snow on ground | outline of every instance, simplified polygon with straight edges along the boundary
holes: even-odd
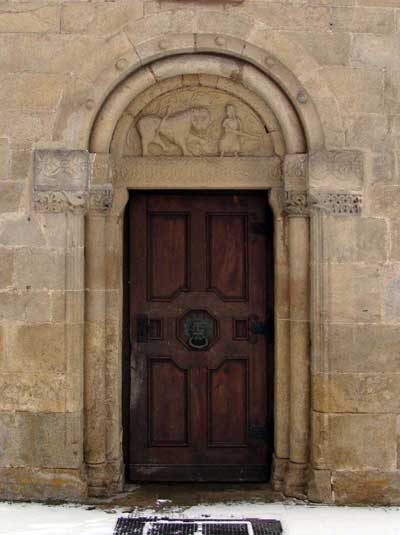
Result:
[[[400,535],[400,508],[340,507],[296,505],[277,503],[270,504],[251,503],[201,505],[182,509],[164,507],[160,510],[137,509],[134,516],[143,516],[166,515],[179,518],[199,518],[204,515],[222,518],[272,518],[281,520],[284,530],[284,535]],[[70,505],[58,506],[49,506],[38,504],[22,504],[0,503],[0,535],[112,535],[118,516],[129,516],[118,510],[114,513],[106,512],[100,509],[90,510],[84,507]]]

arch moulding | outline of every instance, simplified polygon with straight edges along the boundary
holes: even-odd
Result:
[[[310,385],[313,370],[319,371],[327,364],[324,345],[326,298],[324,291],[326,284],[324,222],[328,215],[359,213],[361,200],[359,192],[348,192],[339,187],[338,170],[350,176],[359,175],[363,166],[356,153],[324,151],[322,127],[311,99],[292,74],[278,62],[280,76],[269,74],[275,60],[271,58],[260,68],[260,50],[255,50],[253,62],[221,54],[199,53],[172,55],[141,66],[117,85],[101,105],[91,125],[87,151],[39,150],[35,153],[34,203],[37,210],[52,212],[67,212],[69,231],[66,289],[75,299],[66,301],[66,321],[78,328],[66,331],[68,351],[82,354],[81,369],[85,384],[76,386],[78,392],[83,392],[84,438],[84,459],[90,495],[112,493],[123,486],[122,409],[121,383],[123,344],[123,215],[131,189],[254,189],[267,191],[274,216],[275,283],[275,416],[273,485],[290,496],[306,496],[310,480],[316,488],[318,465],[310,471],[311,435]],[[214,112],[205,105],[207,92],[212,92],[221,102],[236,103],[248,125],[259,123],[266,138],[266,149],[256,154],[253,144],[243,153],[223,154],[222,149],[200,151],[198,139],[184,149],[175,138],[168,140],[164,153],[153,139],[149,153],[144,155],[143,135],[138,135],[138,119],[159,113],[158,131],[168,115],[201,109],[202,120]],[[46,183],[46,165],[55,158],[73,167],[75,176],[71,181],[71,171],[56,185]],[[181,102],[190,93],[196,99],[193,107]],[[84,261],[84,281],[76,275]],[[128,145],[133,134],[140,141]],[[281,85],[286,76],[288,88]],[[256,137],[247,130],[245,135]]]

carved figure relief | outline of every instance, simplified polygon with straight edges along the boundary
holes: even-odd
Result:
[[[201,148],[205,147],[206,141],[193,132],[205,132],[210,124],[210,115],[207,109],[203,107],[196,107],[180,112],[171,115],[168,108],[165,116],[161,118],[157,116],[150,115],[142,117],[137,124],[137,128],[141,136],[143,156],[151,155],[150,144],[158,144],[165,152],[168,152],[168,146],[164,139],[180,148],[183,155],[191,155],[190,143],[197,142]]]
[[[275,154],[272,136],[256,112],[246,103],[237,97],[215,88],[197,86],[182,88],[168,92],[155,98],[143,108],[139,114],[132,118],[126,141],[125,155],[141,156],[271,156]]]

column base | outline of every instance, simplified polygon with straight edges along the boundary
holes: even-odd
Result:
[[[88,484],[88,497],[107,497],[122,491],[123,489],[123,466],[118,462],[108,462],[110,463],[94,464],[87,464]]]
[[[285,483],[288,466],[288,459],[282,459],[275,456],[274,453],[272,464],[272,477],[271,481],[273,490],[279,492],[283,492],[284,490]]]
[[[307,499],[308,473],[308,464],[304,463],[294,463],[289,460],[288,467],[285,481],[284,490],[284,494],[289,497],[292,497],[300,499]]]

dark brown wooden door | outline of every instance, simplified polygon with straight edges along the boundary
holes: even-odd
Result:
[[[131,365],[128,472],[130,480],[177,481],[262,481],[268,479],[272,432],[269,422],[271,403],[269,385],[272,371],[270,366],[273,324],[269,321],[272,311],[272,275],[271,248],[272,232],[268,230],[267,203],[265,194],[194,193],[187,194],[134,193],[129,214],[130,252],[129,285],[130,291]]]

